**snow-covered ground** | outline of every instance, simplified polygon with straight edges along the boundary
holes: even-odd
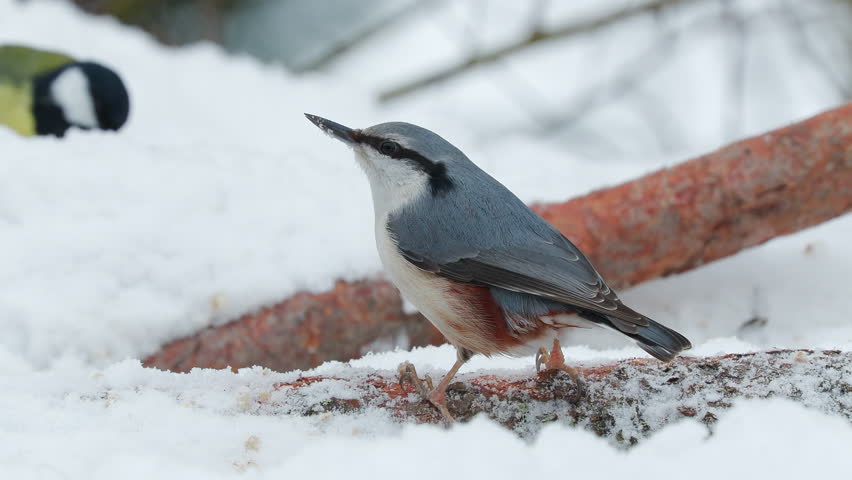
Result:
[[[400,427],[382,416],[315,418],[258,415],[240,408],[244,393],[264,390],[284,375],[256,369],[175,374],[142,369],[136,361],[166,341],[279,300],[301,289],[324,290],[337,278],[355,279],[380,272],[373,245],[371,204],[367,183],[344,148],[322,136],[301,114],[311,112],[357,127],[392,120],[408,120],[437,130],[526,200],[559,200],[630,178],[731,140],[708,126],[719,119],[694,118],[687,137],[665,153],[630,134],[643,119],[630,118],[615,104],[594,114],[624,138],[623,154],[589,159],[561,140],[530,136],[522,110],[489,82],[495,71],[487,70],[395,104],[380,106],[372,102],[377,90],[433,61],[450,59],[458,44],[447,40],[446,23],[433,16],[404,25],[411,37],[376,38],[367,53],[356,53],[327,72],[298,78],[250,59],[228,57],[211,45],[166,50],[142,33],[108,20],[82,16],[61,3],[0,1],[0,41],[54,48],[115,66],[127,82],[133,101],[130,123],[119,134],[74,131],[65,139],[23,139],[0,127],[0,404],[0,472],[4,478],[229,477],[244,472],[261,477],[305,475],[363,477],[486,474],[497,478],[544,474],[649,477],[678,473],[697,478],[757,474],[781,478],[848,471],[852,431],[845,422],[783,402],[749,402],[732,409],[709,439],[703,426],[687,421],[670,427],[626,454],[587,433],[552,425],[530,445],[482,419],[446,432],[434,427]],[[688,335],[696,344],[695,355],[770,347],[852,347],[849,275],[852,271],[852,218],[846,216],[677,277],[651,281],[622,294],[628,303]],[[834,99],[802,72],[804,88],[778,104],[748,115],[744,129],[753,134],[833,107]],[[701,80],[696,65],[714,61],[725,53],[711,40],[656,77],[654,84],[677,100],[694,101],[688,88]],[[447,347],[373,355],[354,364],[388,370],[406,358],[436,376],[452,363],[453,352]],[[583,360],[609,360],[643,353],[614,335],[587,332],[565,354]],[[474,359],[461,373],[484,369],[532,369],[531,359]],[[773,47],[771,30],[759,61],[798,72],[783,43]],[[543,52],[513,60],[511,67],[528,73],[548,62]],[[420,64],[413,61],[411,38],[433,47]],[[756,314],[769,320],[764,328],[740,331],[740,326]],[[388,75],[370,67],[375,61],[387,68],[389,57],[399,61]],[[703,102],[715,105],[720,95],[709,83]],[[481,133],[502,128],[517,132],[495,137]],[[590,54],[571,49],[566,59]]]
[[[400,426],[380,411],[368,411],[361,415],[324,414],[292,417],[255,403],[265,395],[275,395],[273,384],[296,379],[298,372],[277,373],[257,367],[233,373],[228,370],[196,370],[186,375],[141,368],[138,361],[127,360],[97,371],[67,362],[48,371],[30,372],[20,370],[0,377],[0,472],[7,478],[87,479],[200,478],[276,478],[289,477],[373,479],[394,478],[433,479],[437,474],[474,478],[547,478],[568,475],[584,478],[619,478],[656,479],[663,475],[682,475],[692,479],[745,478],[809,478],[814,475],[840,479],[849,471],[852,430],[847,422],[784,400],[743,401],[720,418],[712,434],[695,418],[670,425],[625,453],[587,431],[551,423],[531,443],[483,417],[447,430],[434,426]],[[424,362],[438,357],[449,362],[454,354],[450,347],[375,355],[353,363],[355,367],[382,369],[394,366],[404,359]],[[323,365],[318,371],[330,375],[341,372],[341,364]],[[584,357],[582,349],[568,349],[568,355]],[[511,365],[516,372],[533,368]]]

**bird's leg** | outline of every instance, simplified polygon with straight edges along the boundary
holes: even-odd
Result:
[[[542,365],[546,365],[549,361],[550,355],[548,351],[545,347],[541,346],[536,354],[535,360],[536,372],[540,372]]]
[[[548,353],[545,347],[541,347],[536,355],[536,371],[539,371],[541,366],[544,365],[546,370],[561,370],[568,374],[575,384],[579,387],[581,383],[578,372],[573,368],[565,364],[564,357],[559,340],[554,337],[552,350]]]
[[[454,421],[454,420],[446,405],[446,390],[451,381],[466,360],[459,356],[454,364],[438,385],[428,394],[427,398],[441,413],[446,423],[450,426]]]
[[[452,424],[454,420],[446,405],[446,390],[455,375],[466,360],[460,355],[453,366],[439,383],[437,387],[433,387],[432,381],[430,377],[425,377],[425,382],[420,379],[415,368],[411,363],[407,362],[402,363],[398,368],[398,382],[401,384],[407,381],[412,384],[417,392],[422,398],[427,400],[438,409],[447,424]]]

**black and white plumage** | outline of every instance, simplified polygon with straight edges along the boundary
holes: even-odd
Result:
[[[129,114],[130,104],[129,96],[123,81],[115,71],[99,63],[88,61],[79,61],[61,53],[15,45],[0,45],[0,123],[25,136],[38,135],[48,135],[63,136],[71,126],[86,129],[118,130],[126,123]]]

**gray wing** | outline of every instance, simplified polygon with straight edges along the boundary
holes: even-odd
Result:
[[[420,268],[454,280],[531,295],[604,315],[617,328],[626,333],[635,333],[638,327],[648,325],[648,319],[625,306],[621,302],[578,248],[501,184],[468,162],[461,165],[452,165],[456,187],[439,196],[425,195],[390,216],[386,225],[400,252],[409,262]]]
[[[576,247],[563,237],[561,244],[546,242],[538,242],[528,245],[479,250],[459,259],[448,262],[437,261],[422,252],[412,251],[399,244],[400,253],[411,263],[420,268],[456,281],[504,289],[510,291],[533,295],[568,305],[582,308],[604,315],[622,331],[635,333],[638,326],[648,325],[646,318],[622,304],[615,293],[607,285],[590,263]]]

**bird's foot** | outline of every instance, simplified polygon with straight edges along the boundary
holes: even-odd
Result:
[[[577,387],[582,391],[583,385],[577,370],[565,364],[565,360],[558,339],[554,339],[553,348],[549,353],[545,347],[541,347],[537,353],[535,363],[537,372],[541,371],[543,365],[545,371],[562,371],[568,374]]]
[[[446,388],[452,375],[448,374],[445,378],[437,387],[433,387],[432,379],[427,376],[424,381],[420,379],[413,364],[404,361],[398,368],[398,381],[401,386],[406,382],[411,383],[419,395],[424,399],[429,401],[440,413],[446,425],[453,425],[454,419],[448,409],[446,399]],[[450,373],[454,374],[455,370]]]
[[[434,388],[430,377],[425,377],[425,382],[420,379],[414,366],[414,365],[407,361],[400,364],[398,368],[398,382],[401,387],[406,382],[413,385],[418,394],[426,400]]]
[[[447,406],[446,397],[446,389],[437,388],[430,392],[427,398],[428,398],[429,402],[438,409],[442,416],[445,424],[448,426],[454,424],[454,419]]]
[[[535,361],[536,372],[540,372],[543,365],[545,366],[549,363],[550,355],[547,349],[541,346],[536,354]]]

